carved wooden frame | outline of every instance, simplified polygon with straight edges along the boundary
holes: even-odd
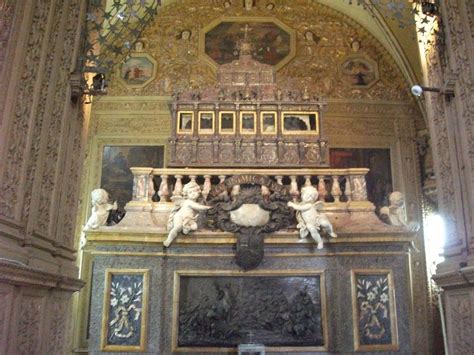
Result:
[[[393,279],[393,273],[391,269],[351,269],[351,289],[352,307],[354,347],[354,351],[398,351],[399,349],[398,335],[396,306],[395,291]],[[358,315],[357,296],[357,274],[372,275],[382,275],[387,277],[389,289],[388,294],[390,306],[389,307],[390,315],[391,337],[392,341],[391,344],[384,344],[368,345],[360,344]]]
[[[242,135],[255,135],[257,131],[257,122],[256,118],[257,116],[256,112],[252,111],[241,111],[239,115],[239,119],[240,133]],[[252,115],[253,119],[253,127],[252,131],[248,130],[249,131],[244,131],[243,124],[243,119],[244,115]]]
[[[180,276],[223,276],[246,277],[265,276],[276,277],[280,276],[284,277],[295,276],[320,276],[321,312],[321,319],[324,346],[278,347],[265,347],[268,352],[322,352],[328,350],[328,334],[327,311],[325,279],[325,270],[271,270],[251,271],[241,272],[243,271],[221,270],[176,270],[174,273],[173,299],[172,322],[172,352],[231,352],[237,350],[234,348],[210,347],[178,347],[178,332],[179,328],[178,323],[180,280]]]
[[[142,352],[146,350],[146,346],[148,327],[148,303],[149,281],[149,269],[115,269],[109,268],[105,270],[104,296],[101,329],[101,344],[100,349],[103,351],[120,351],[118,352],[127,351],[133,352],[135,351]],[[113,274],[120,274],[124,275],[129,274],[138,274],[143,275],[143,285],[141,318],[140,325],[141,329],[140,338],[140,345],[136,346],[132,345],[111,345],[107,344],[108,332],[108,328],[107,324],[109,317],[110,294],[111,286],[111,279]]]
[[[201,134],[214,134],[215,130],[215,112],[213,111],[199,111],[198,114],[198,123],[197,121],[198,133]],[[210,114],[212,117],[212,128],[210,129],[202,129],[201,126],[201,118],[203,114]]]

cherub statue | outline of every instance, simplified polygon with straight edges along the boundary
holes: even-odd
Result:
[[[83,247],[85,244],[85,235],[84,231],[98,228],[102,226],[106,225],[110,210],[115,210],[118,208],[116,200],[113,204],[109,204],[109,196],[106,190],[102,189],[96,189],[91,192],[92,213],[83,229],[83,233],[81,234],[80,247]]]
[[[405,200],[403,195],[401,192],[395,191],[390,194],[389,197],[390,206],[383,207],[379,210],[382,217],[388,224],[396,226],[404,226],[409,230],[414,232],[418,231],[420,227],[417,222],[412,222],[408,223],[406,218],[405,205]]]
[[[114,210],[118,209],[116,200],[113,204],[109,204],[109,196],[106,190],[102,189],[96,189],[91,192],[92,213],[84,227],[84,230],[93,229],[97,229],[98,227],[106,225],[110,210]]]
[[[198,203],[195,201],[201,196],[201,187],[194,181],[192,181],[183,186],[183,196],[176,196],[172,198],[174,205],[168,220],[167,230],[169,234],[167,238],[163,243],[164,247],[168,247],[178,235],[181,232],[187,234],[192,231],[197,230],[197,220],[199,211],[207,210],[211,208],[210,206],[205,206]]]
[[[325,229],[329,234],[333,238],[337,237],[330,222],[324,213],[319,212],[323,206],[323,202],[317,201],[319,195],[317,189],[312,186],[304,186],[301,190],[301,197],[302,201],[300,203],[288,202],[288,206],[296,210],[297,211],[296,216],[298,222],[297,227],[300,233],[300,238],[306,238],[310,234],[313,239],[317,242],[317,249],[323,249],[323,242],[319,232],[321,227]]]

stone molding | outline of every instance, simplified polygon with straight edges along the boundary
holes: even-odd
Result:
[[[78,279],[42,271],[43,270],[36,269],[26,266],[24,266],[17,262],[9,261],[5,259],[0,259],[0,282],[17,285],[61,290],[73,292],[78,291],[83,287],[85,283],[82,280]]]

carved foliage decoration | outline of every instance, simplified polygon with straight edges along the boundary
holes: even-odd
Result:
[[[238,239],[236,257],[237,264],[247,270],[255,268],[261,263],[264,253],[264,235],[290,226],[293,220],[293,213],[286,203],[292,198],[285,187],[276,183],[266,176],[252,175],[243,175],[229,178],[224,182],[214,187],[210,192],[212,208],[207,213],[209,220],[210,227],[237,234]]]
[[[369,351],[398,350],[398,342],[396,312],[393,281],[391,271],[357,270],[352,270],[352,287],[354,346],[356,351]]]
[[[5,60],[7,53],[8,44],[10,40],[10,36],[12,31],[14,16],[15,18],[15,6],[17,2],[14,0],[1,0],[0,3],[0,76],[6,79],[6,75],[3,75]],[[0,112],[3,112],[4,102],[5,97],[6,93],[2,91],[0,94]],[[0,125],[2,122],[4,116],[0,116]]]
[[[25,162],[27,142],[28,129],[31,123],[31,115],[33,106],[24,103],[30,102],[34,96],[35,85],[38,77],[42,45],[45,36],[50,3],[45,0],[38,0],[35,4],[33,12],[33,18],[28,37],[27,48],[21,71],[21,77],[22,84],[19,88],[16,98],[15,108],[13,113],[14,117],[9,136],[8,148],[6,154],[3,182],[1,189],[3,195],[0,204],[0,214],[10,218],[15,218],[15,210],[19,199],[20,175]]]
[[[19,321],[17,335],[18,338],[17,343],[17,351],[21,354],[33,354],[38,352],[39,346],[41,343],[40,339],[41,321],[44,316],[43,312],[44,308],[44,297],[33,295],[24,295],[21,299]]]
[[[62,354],[67,353],[68,349],[67,349],[68,324],[69,310],[69,300],[61,298],[51,298],[51,303],[49,304],[51,316],[51,322],[49,328],[49,334],[48,349],[47,354]]]
[[[462,294],[450,295],[447,299],[449,303],[450,317],[449,325],[450,330],[450,334],[452,338],[450,342],[451,352],[457,354],[467,354],[472,352],[472,335],[474,331],[474,315],[471,303],[472,296],[467,292]]]
[[[144,351],[146,344],[148,301],[148,270],[134,269],[106,269],[106,275],[104,295],[104,310],[102,322],[102,335],[101,350],[112,351]]]
[[[46,112],[51,106],[51,94],[47,95],[49,89],[52,85],[52,72],[56,62],[56,49],[58,45],[58,37],[60,30],[63,13],[63,2],[56,2],[53,12],[54,16],[50,32],[48,37],[47,52],[51,60],[44,68],[41,88],[41,92],[46,94],[43,99],[38,102],[36,118],[34,122],[33,134],[37,137],[40,137],[43,129],[43,122],[47,122],[51,112]],[[32,141],[26,175],[25,188],[25,199],[23,205],[23,220],[27,220],[31,206],[31,200],[33,192],[33,184],[38,166],[38,161],[40,154],[40,147],[41,139],[37,138]]]

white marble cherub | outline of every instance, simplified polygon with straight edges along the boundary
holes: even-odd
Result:
[[[298,222],[297,227],[300,233],[300,238],[306,238],[310,234],[312,238],[316,241],[318,250],[323,248],[323,242],[319,232],[320,228],[324,228],[332,238],[337,237],[330,222],[324,213],[319,212],[323,206],[323,202],[317,201],[319,195],[317,189],[312,186],[304,186],[301,190],[301,197],[302,201],[298,203],[292,202],[288,202],[288,206],[296,210],[297,211],[296,216]]]
[[[199,204],[195,201],[201,196],[201,188],[196,182],[192,181],[183,186],[183,197],[173,197],[174,206],[169,217],[167,226],[168,234],[168,238],[162,243],[167,248],[180,233],[187,234],[192,231],[197,230],[197,220],[199,212],[210,209],[211,207]]]
[[[91,192],[92,212],[81,234],[80,242],[79,244],[80,248],[84,247],[86,240],[84,231],[96,229],[102,226],[106,225],[110,210],[116,210],[118,207],[116,201],[112,204],[109,203],[109,196],[106,190],[102,189],[96,189]]]
[[[405,204],[405,200],[403,194],[398,191],[390,193],[389,198],[390,206],[382,207],[380,210],[380,214],[385,217],[388,222],[388,224],[396,226],[401,226],[405,227],[409,230],[414,232],[418,231],[420,227],[417,222],[412,222],[408,223],[406,217]]]
[[[98,227],[106,225],[110,210],[114,210],[118,209],[116,200],[113,204],[109,204],[109,196],[106,190],[102,189],[94,189],[91,193],[92,212],[83,230],[93,229],[97,229]]]

